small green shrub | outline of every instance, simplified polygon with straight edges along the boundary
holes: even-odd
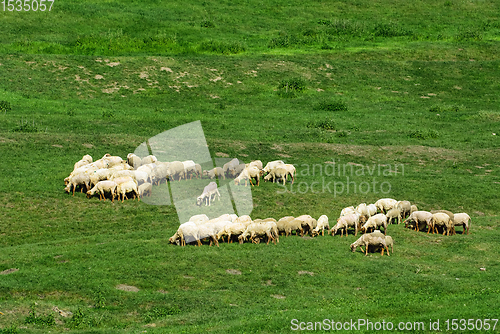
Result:
[[[11,111],[11,106],[10,102],[6,101],[0,101],[0,112],[2,112],[6,113],[7,111]]]
[[[19,332],[18,327],[14,325],[8,328],[0,329],[0,334],[18,334]]]
[[[456,35],[455,36],[455,40],[458,41],[481,41],[483,37],[481,32],[477,30],[473,29],[470,29],[462,31]]]
[[[435,113],[442,112],[458,112],[460,109],[460,107],[456,105],[452,105],[448,106],[444,105],[433,105],[435,106],[431,106],[429,109],[430,112],[437,112]]]
[[[337,137],[343,138],[348,136],[349,132],[348,134],[348,131],[341,130],[343,131],[337,131],[336,136],[337,134]]]
[[[418,130],[410,131],[408,135],[409,138],[421,139],[422,140],[430,139],[434,139],[439,137],[439,132],[433,129],[429,129],[431,130]]]
[[[325,130],[334,130],[336,129],[334,121],[335,120],[329,119],[321,121],[319,121],[316,125],[316,127]]]
[[[102,117],[105,118],[113,118],[115,116],[113,111],[111,110],[103,110],[102,113]]]
[[[288,78],[290,79],[285,79],[281,81],[278,85],[278,95],[281,97],[289,98],[293,98],[297,96],[301,93],[306,89],[306,83],[303,79],[299,78]]]
[[[322,101],[314,106],[313,108],[314,110],[327,111],[347,111],[348,109],[346,104],[342,101]]]
[[[204,28],[215,28],[215,24],[211,21],[209,20],[205,20],[201,22],[200,26]]]
[[[55,323],[55,318],[53,314],[51,314],[44,316],[38,316],[36,315],[35,304],[33,303],[31,307],[31,310],[29,315],[25,319],[25,324],[33,324],[45,326],[53,326],[57,323]]]

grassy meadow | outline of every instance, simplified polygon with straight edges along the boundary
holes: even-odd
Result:
[[[292,319],[307,322],[366,320],[416,326],[406,332],[458,332],[445,324],[446,319],[499,319],[500,161],[500,3],[491,0],[445,1],[231,1],[55,1],[50,12],[0,10],[0,247],[0,333],[292,333]],[[296,183],[283,186],[263,182],[252,190],[253,218],[327,214],[332,228],[342,208],[387,197],[410,201],[423,210],[443,209],[468,213],[472,219],[470,233],[450,237],[413,231],[393,224],[387,230],[396,242],[391,257],[348,251],[355,236],[281,237],[279,244],[230,244],[177,247],[167,242],[180,225],[174,205],[157,206],[135,201],[113,202],[64,193],[64,180],[85,153],[97,160],[107,153],[124,157],[147,139],[172,128],[200,119],[211,156],[268,161],[281,159],[298,167]],[[440,319],[439,331],[428,325]],[[53,308],[73,313],[66,318]],[[356,332],[374,332],[365,326]],[[343,171],[332,175],[335,166]]]

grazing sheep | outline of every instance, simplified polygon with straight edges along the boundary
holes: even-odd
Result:
[[[89,164],[92,163],[86,160],[83,159],[79,161],[74,164],[74,170]]]
[[[361,227],[362,232],[364,233],[368,232],[369,229],[377,230],[381,227],[384,227],[384,234],[386,234],[387,230],[387,217],[385,214],[381,213],[373,216],[369,218],[367,222]]]
[[[415,205],[411,205],[410,216],[413,212],[418,211],[418,207]]]
[[[174,180],[177,176],[179,181],[183,178],[186,179],[186,175],[183,163],[179,161],[174,161],[169,164],[168,168],[168,172],[169,180]]]
[[[393,238],[390,236],[385,236],[385,243],[387,247],[392,247],[391,248],[391,253],[394,253],[393,248]],[[382,246],[373,247],[373,246],[369,248],[375,252],[381,251]],[[387,253],[389,254],[388,248],[387,249]],[[381,235],[383,234],[381,233],[380,233]]]
[[[271,172],[267,175],[264,178],[265,181],[269,181],[272,178],[273,183],[275,183],[275,180],[280,179],[284,180],[283,181],[283,184],[284,186],[288,175],[289,174],[287,169],[283,167],[279,166],[271,170]]]
[[[245,186],[247,186],[248,185],[247,180],[249,180],[251,185],[254,186],[253,182],[252,184],[252,179],[255,178],[257,179],[257,186],[259,186],[260,176],[260,172],[258,168],[254,166],[248,166],[250,167],[244,169],[238,177],[234,179],[234,181],[235,185],[239,185],[244,179],[245,181]]]
[[[470,220],[471,220],[470,216],[466,213],[457,213],[455,214],[454,215],[454,225],[457,226],[461,226],[463,227],[463,231],[462,234],[465,234],[466,231],[468,235],[469,234]]]
[[[313,237],[320,234],[320,230],[323,237],[324,235],[324,231],[326,228],[328,232],[329,228],[330,230],[328,218],[326,215],[321,215],[317,221],[317,226],[313,229],[312,234]]]
[[[238,166],[240,165],[239,159],[235,158],[223,165],[223,172],[226,177],[229,177],[230,175],[230,169],[234,169]]]
[[[236,166],[232,166],[228,168],[227,172],[229,176],[233,178],[240,174],[246,167],[246,165],[242,163]],[[252,165],[252,167],[257,167]]]
[[[147,173],[142,171],[138,171],[132,170],[134,171],[130,171],[133,176],[138,183],[139,184],[146,183],[150,179],[150,175]]]
[[[377,208],[375,204],[370,204],[368,205],[367,206],[368,212],[370,213],[370,217],[376,214],[377,214]]]
[[[286,229],[287,223],[295,219],[295,217],[291,216],[285,216],[278,220],[277,225],[278,233],[282,234],[281,233],[286,235]]]
[[[147,195],[147,196],[151,196],[152,192],[152,184],[147,182],[143,182],[138,188],[139,197],[142,198]]]
[[[193,175],[197,175],[196,167],[196,163],[194,161],[190,160],[187,160],[182,162],[183,166],[184,164],[184,168],[186,175],[186,179],[189,174],[189,177],[191,180]]]
[[[143,165],[155,163],[157,162],[157,158],[153,155],[149,155],[141,159],[141,165]]]
[[[354,213],[357,211],[354,208],[354,206],[350,206],[348,207],[347,207],[341,210],[340,217],[350,214]]]
[[[142,165],[135,170],[138,171],[142,171],[148,173],[150,175],[151,175],[153,171],[156,167],[156,164],[145,164],[147,165]]]
[[[126,163],[126,161],[121,158],[122,157],[116,156],[112,156],[109,154],[105,154],[102,159],[103,161],[107,163],[109,169],[110,168],[119,165],[123,164],[124,166]],[[132,168],[130,165],[129,167]],[[128,166],[128,164],[126,165]]]
[[[344,216],[342,216],[337,219],[337,223],[330,231],[330,235],[335,235],[338,230],[340,229],[344,229],[345,231],[346,237],[347,235],[347,231],[348,227],[353,227],[355,230],[355,236],[357,236],[359,223],[360,223],[361,215],[360,213],[352,213]],[[343,231],[341,235],[342,237],[343,233]]]
[[[246,167],[251,166],[251,165],[255,166],[260,170],[264,169],[263,168],[263,165],[261,160],[255,160],[253,161],[252,161],[248,164],[246,164]]]
[[[103,180],[105,181],[101,181],[97,182],[95,186],[86,193],[88,198],[89,198],[98,192],[100,200],[104,199],[104,201],[106,200],[105,196],[105,192],[109,192],[111,196],[112,200],[112,202],[114,202],[115,192],[116,192],[117,184],[113,181]]]
[[[169,243],[175,243],[179,246],[179,239],[180,241],[180,246],[185,246],[187,241],[189,243],[196,241],[198,246],[201,246],[201,242],[198,233],[198,226],[190,221],[185,223],[181,224],[176,232],[173,236],[169,238]]]
[[[166,185],[167,184],[169,173],[169,167],[170,163],[160,163],[155,167],[149,175],[152,184],[154,184],[158,185],[164,180]]]
[[[398,226],[401,223],[402,219],[402,214],[399,208],[394,208],[387,211],[386,215],[388,223],[388,224],[392,224],[393,219],[397,219]]]
[[[121,170],[113,173],[109,179],[111,181],[117,178],[124,177],[130,177],[136,180],[135,175],[133,172],[134,171],[126,170]]]
[[[398,201],[395,207],[397,210],[398,208],[401,213],[402,220],[408,217],[410,215],[411,211],[411,204],[410,202],[405,200],[406,201]],[[400,222],[401,221],[398,221],[398,225]]]
[[[433,214],[438,213],[443,213],[447,214],[450,218],[453,224],[452,226],[452,230],[450,231],[451,235],[457,234],[455,232],[454,224],[455,220],[454,215],[451,211],[445,210],[431,210],[432,215]]]
[[[294,219],[302,221],[303,234],[307,235],[310,231],[312,234],[312,230],[317,226],[317,221],[309,215],[302,215],[297,217]]]
[[[126,197],[126,193],[133,192],[134,200],[137,196],[138,201],[140,201],[139,195],[137,187],[137,183],[133,181],[129,181],[127,182],[121,183],[117,185],[116,192],[118,196],[118,199],[120,199],[120,194],[122,199],[122,204],[124,201],[124,199],[129,199]]]
[[[267,236],[267,245],[271,240],[275,242],[272,236],[272,226],[267,224],[255,223],[250,223],[245,230],[238,238],[240,244],[242,244],[249,236],[252,243],[256,243],[260,242],[256,240],[256,237]]]
[[[379,231],[375,231],[372,233],[367,233],[361,236],[360,238],[350,245],[351,252],[355,252],[357,247],[360,247],[363,252],[362,246],[366,247],[365,256],[369,255],[368,254],[368,247],[371,246],[378,247],[382,247],[381,256],[383,256],[384,250],[387,250],[387,254],[389,257],[389,252],[386,243],[384,234]]]
[[[68,178],[68,183],[64,190],[69,193],[72,190],[74,197],[75,190],[77,186],[80,186],[80,192],[83,192],[83,186],[85,186],[86,191],[90,190],[90,178],[88,174],[86,173],[80,173],[72,176]]]
[[[384,199],[379,199],[379,200],[375,202],[375,205],[380,212],[385,214],[388,210],[392,209],[396,204],[398,202],[394,199],[388,198],[382,198]]]
[[[371,212],[366,204],[367,203],[360,203],[355,209],[356,212],[358,212],[364,217],[365,221],[369,218],[376,213],[376,206],[375,208],[375,212],[373,215]]]
[[[137,170],[142,164],[142,159],[138,156],[133,153],[129,153],[127,156],[127,163],[135,169],[133,170]]]
[[[303,227],[303,221],[293,218],[295,219],[287,220],[283,222],[285,226],[284,229],[285,233],[285,237],[291,235],[294,230],[296,235],[304,236],[302,235],[304,234]]]
[[[196,223],[201,222],[205,222],[210,220],[206,214],[199,214],[192,216],[189,220],[189,222],[192,222],[196,224]]]
[[[218,240],[219,240],[225,236],[228,236],[227,243],[233,242],[234,241],[230,238],[233,236],[238,236],[242,234],[246,229],[247,225],[243,223],[231,223],[233,224],[228,224],[220,231],[218,232],[216,236]]]
[[[284,168],[286,169],[291,178],[293,185],[296,175],[296,169],[294,165],[292,164],[284,164],[283,167]]]
[[[122,183],[129,182],[135,182],[137,186],[137,181],[131,177],[130,176],[126,176],[124,177],[117,178],[113,180],[117,185]]]
[[[217,186],[216,182],[210,182],[204,189],[201,195],[197,197],[197,200],[196,205],[201,206],[202,203],[206,201],[205,206],[210,206],[211,204],[212,197],[218,196],[219,202],[220,200],[220,194],[217,188]]]
[[[204,239],[208,238],[210,241],[209,247],[210,246],[214,243],[219,247],[219,245],[218,241],[216,237],[217,232],[213,223],[207,222],[205,223],[200,225],[196,225],[198,226],[198,236],[201,242]]]
[[[263,167],[263,172],[268,173],[270,173],[272,169],[273,169],[280,165],[284,165],[285,163],[281,160],[276,160],[274,161],[268,162],[264,168]]]
[[[195,164],[196,174],[197,178],[201,178],[202,176],[203,170],[201,165],[197,163]]]
[[[432,226],[432,213],[425,211],[416,211],[412,213],[411,213],[409,217],[404,221],[406,227],[413,223],[415,226],[415,231],[423,230],[427,225],[429,231]]]
[[[90,180],[90,186],[94,186],[95,185],[100,181],[107,180],[111,177],[112,173],[112,171],[108,169],[104,168],[105,169],[100,169],[94,170],[86,174],[89,174]]]
[[[443,236],[446,232],[446,235],[450,235],[450,231],[452,234],[452,229],[454,226],[454,224],[451,218],[448,214],[441,212],[439,212],[437,213],[432,214],[433,216],[431,223],[431,227],[434,235],[434,233],[438,226],[443,228]],[[427,234],[429,234],[430,230],[429,228]]]
[[[226,178],[222,168],[221,167],[217,167],[212,169],[203,171],[203,175],[206,176],[207,176],[211,179],[213,179],[217,177],[219,179],[224,179]]]

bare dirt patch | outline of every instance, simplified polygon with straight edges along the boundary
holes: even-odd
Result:
[[[216,156],[221,157],[229,157],[229,155],[225,153],[221,152],[217,152],[216,155]]]
[[[94,147],[94,145],[87,143],[83,143],[82,146],[83,146],[90,149]]]
[[[314,276],[314,273],[309,271],[298,271],[298,274],[301,275],[305,275],[307,274],[311,276]]]
[[[271,297],[278,299],[285,299],[286,297],[282,295],[276,294],[275,295],[271,295]]]
[[[5,270],[1,272],[0,271],[0,275],[4,275],[11,274],[11,273],[19,271],[19,269],[15,268],[11,268],[6,270]]]
[[[133,292],[137,292],[141,290],[137,288],[138,287],[122,284],[120,284],[115,287],[115,288],[119,290]]]
[[[236,275],[241,275],[242,273],[241,271],[234,269],[228,269],[225,271],[229,274]]]

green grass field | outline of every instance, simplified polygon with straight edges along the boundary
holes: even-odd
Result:
[[[403,323],[406,332],[485,332],[485,319],[499,319],[500,161],[500,38],[499,3],[491,0],[447,1],[242,1],[87,1],[54,1],[50,12],[9,10],[8,1],[0,5],[0,235],[0,271],[19,269],[0,276],[0,333],[294,333],[294,322],[357,321]],[[125,157],[147,139],[172,128],[200,119],[211,155],[267,162],[279,158],[298,167],[296,184],[284,187],[264,182],[252,189],[253,218],[327,214],[332,227],[342,208],[387,197],[410,201],[423,210],[446,209],[472,216],[471,233],[453,236],[429,235],[392,224],[387,230],[396,242],[391,257],[349,252],[349,246],[358,237],[320,236],[316,238],[282,237],[278,244],[228,244],[179,247],[167,243],[180,224],[174,205],[156,206],[134,201],[111,203],[65,193],[63,180],[85,153],[97,159],[108,153]],[[452,327],[452,319],[481,319],[472,330]],[[347,167],[347,173],[327,174],[331,165]],[[120,291],[119,285],[137,287],[138,291]],[[366,327],[342,332],[374,332]],[[73,315],[64,318],[55,307]],[[439,328],[429,326],[439,319]]]

